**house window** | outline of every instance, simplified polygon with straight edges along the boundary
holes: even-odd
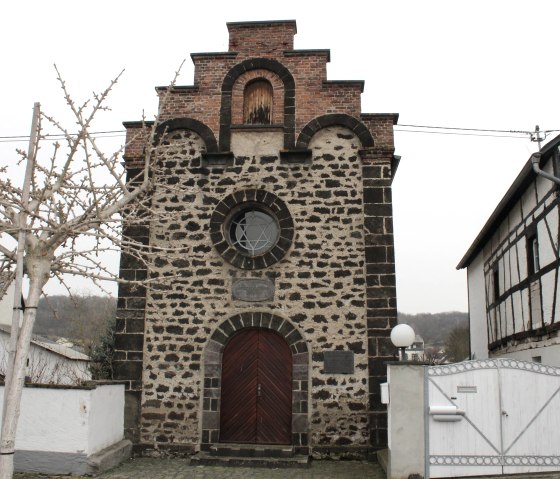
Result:
[[[500,288],[499,273],[499,269],[497,265],[496,265],[492,272],[493,284],[493,290],[494,302],[497,302],[500,295]]]
[[[273,89],[271,84],[267,80],[259,79],[252,82],[248,83],[245,89],[244,96],[243,115],[245,124],[271,124],[273,101]]]
[[[531,276],[538,272],[540,268],[538,248],[538,241],[536,233],[534,233],[527,237],[527,255],[528,275]]]

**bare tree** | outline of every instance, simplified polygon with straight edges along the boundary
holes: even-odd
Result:
[[[445,343],[445,349],[446,359],[450,362],[459,362],[469,359],[470,351],[470,340],[469,329],[468,327],[458,326],[451,331]]]
[[[13,185],[4,167],[0,181],[0,254],[4,256],[3,268],[18,269],[18,254],[23,258],[19,263],[28,279],[28,291],[21,319],[14,316],[11,332],[10,353],[7,369],[0,446],[0,479],[12,478],[13,471],[13,456],[21,396],[25,378],[25,367],[38,303],[45,285],[51,278],[58,278],[64,285],[66,275],[78,275],[88,277],[102,288],[101,281],[117,279],[112,271],[103,264],[99,256],[108,251],[125,251],[146,262],[151,254],[148,246],[121,235],[123,216],[127,224],[146,221],[146,213],[149,209],[149,196],[159,175],[153,171],[156,160],[153,149],[158,117],[141,129],[145,148],[137,177],[128,178],[121,163],[124,146],[107,156],[91,132],[95,116],[107,109],[107,98],[121,74],[103,91],[82,104],[76,104],[58,70],[56,70],[58,80],[75,123],[72,131],[51,116],[41,112],[36,128],[37,139],[28,152],[19,151],[23,163],[28,163],[28,173],[23,189]],[[41,151],[45,140],[42,127],[45,123],[56,129],[64,140],[53,144],[46,152]],[[168,90],[172,88],[178,75],[178,70]],[[13,245],[19,240],[19,248]],[[22,285],[18,280],[16,289]]]
[[[442,364],[444,361],[444,355],[440,347],[434,346],[430,346],[425,348],[424,355],[424,361],[430,364]]]

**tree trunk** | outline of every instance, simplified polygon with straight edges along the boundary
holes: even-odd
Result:
[[[42,292],[42,288],[46,282],[44,274],[38,274],[36,278],[32,278],[21,330],[18,340],[13,369],[7,371],[7,375],[11,375],[10,387],[4,391],[5,412],[2,422],[0,445],[0,479],[12,479],[14,470],[14,463],[15,441],[18,421],[20,412],[20,405],[23,387],[25,382],[26,360],[28,356],[34,323],[35,321],[38,303]]]

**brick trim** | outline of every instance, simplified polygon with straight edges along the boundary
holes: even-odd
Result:
[[[309,407],[308,400],[310,364],[309,352],[307,344],[299,330],[288,319],[266,312],[245,312],[234,316],[224,321],[214,330],[206,344],[203,355],[204,373],[202,397],[203,401],[203,410],[201,416],[201,450],[210,450],[211,444],[219,442],[220,436],[220,411],[221,389],[222,354],[226,344],[238,332],[252,328],[257,328],[273,330],[286,340],[292,352],[292,445],[299,447],[307,447],[309,438],[308,431],[309,426],[308,411]]]
[[[207,152],[211,153],[219,151],[216,139],[211,129],[203,123],[193,118],[175,118],[162,122],[156,129],[155,144],[159,143],[162,135],[166,132],[168,133],[175,130],[184,129],[191,130],[197,133],[204,141],[206,145]]]
[[[284,85],[284,148],[289,149],[293,148],[295,140],[295,82],[293,77],[289,70],[279,62],[273,59],[259,58],[244,61],[231,68],[224,78],[221,89],[220,127],[219,140],[219,147],[220,151],[229,151],[231,146],[232,99],[233,86],[239,77],[246,72],[257,69],[261,69],[268,70],[278,75]]]
[[[374,146],[374,140],[368,128],[359,120],[347,114],[326,114],[318,117],[312,120],[303,128],[298,137],[296,144],[296,148],[301,149],[307,149],[313,135],[323,128],[336,125],[346,127],[355,133],[361,141],[363,148],[369,148]]]

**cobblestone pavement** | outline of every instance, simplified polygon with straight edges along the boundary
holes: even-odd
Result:
[[[355,461],[314,461],[309,469],[279,469],[205,466],[190,466],[187,459],[166,459],[138,458],[125,462],[120,466],[97,477],[97,479],[286,479],[387,479],[379,464]],[[521,479],[560,479],[560,473],[506,475],[500,476],[481,476],[477,479]],[[92,479],[78,476],[48,476],[40,474],[29,474],[19,473],[14,475],[14,479]]]
[[[97,477],[101,479],[282,479],[286,478],[293,479],[385,479],[385,474],[379,465],[366,462],[352,461],[314,461],[309,469],[276,469],[235,467],[191,466],[186,459],[162,459],[141,458],[131,460],[112,470]],[[69,476],[52,476],[21,474],[15,474],[14,479],[69,478]],[[71,479],[80,479],[74,475]]]

